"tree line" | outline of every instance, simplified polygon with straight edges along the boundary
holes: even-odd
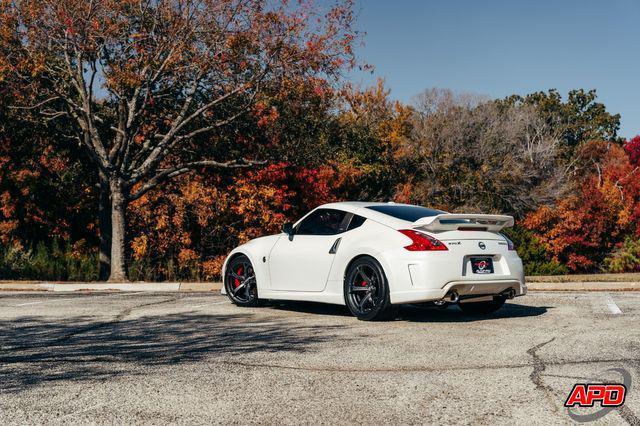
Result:
[[[251,238],[279,231],[280,225],[327,201],[346,200],[396,201],[421,204],[454,212],[501,212],[516,215],[518,225],[509,234],[518,244],[528,273],[562,273],[584,271],[631,271],[640,269],[640,137],[627,141],[618,136],[620,116],[609,112],[593,90],[574,89],[565,96],[555,90],[495,99],[443,89],[427,89],[405,104],[392,99],[382,80],[372,87],[354,87],[344,76],[356,67],[368,69],[352,53],[362,38],[354,26],[353,4],[346,0],[328,8],[311,2],[296,4],[260,0],[0,1],[0,166],[0,275],[4,278],[147,280],[177,279],[218,280],[223,257],[232,247]]]

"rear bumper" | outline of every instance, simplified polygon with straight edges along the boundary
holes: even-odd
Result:
[[[389,282],[391,303],[396,304],[425,302],[440,300],[451,291],[455,290],[460,296],[473,295],[496,295],[506,290],[513,289],[516,296],[525,295],[527,290],[522,262],[515,251],[509,251],[498,245],[498,241],[486,240],[486,254],[474,252],[462,246],[439,252],[412,252],[402,249],[386,251],[377,256],[385,270]],[[489,256],[493,257],[494,274],[481,274],[473,273],[470,262],[470,256]]]
[[[524,283],[517,280],[494,280],[492,281],[484,280],[482,281],[453,281],[448,283],[443,287],[439,289],[418,289],[412,290],[391,292],[390,297],[393,304],[415,303],[439,300],[444,298],[450,292],[455,291],[461,296],[468,296],[497,295],[509,289],[515,290],[515,297],[526,295],[527,287]]]

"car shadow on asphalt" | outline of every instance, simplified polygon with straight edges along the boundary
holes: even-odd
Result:
[[[214,363],[238,364],[237,360],[250,360],[252,353],[289,353],[301,354],[311,351],[328,341],[345,340],[344,336],[338,336],[337,326],[295,324],[279,317],[277,322],[260,320],[250,313],[223,315],[209,315],[188,312],[131,318],[123,317],[108,321],[82,316],[59,318],[40,316],[27,316],[0,321],[0,394],[8,391],[12,393],[61,381],[101,381],[124,375],[144,374],[141,366],[175,365],[204,360]]]
[[[531,306],[512,303],[505,303],[504,306],[495,312],[483,315],[472,315],[463,312],[456,306],[449,306],[443,309],[432,305],[403,305],[398,316],[398,320],[402,321],[421,322],[475,322],[487,320],[532,317],[543,315],[553,307],[543,306]]]
[[[493,319],[531,317],[543,315],[552,307],[544,306],[530,306],[512,303],[506,303],[502,308],[493,313],[485,315],[472,315],[464,313],[456,306],[449,306],[445,309],[437,307],[431,304],[409,305],[401,305],[395,321],[422,322],[474,322]],[[271,309],[320,315],[349,317],[351,314],[346,306],[325,304],[313,302],[273,301],[268,305]]]
[[[304,313],[320,315],[347,317],[352,316],[350,312],[346,306],[314,302],[298,301],[274,301],[268,301],[265,307],[273,309],[277,311],[283,311]]]

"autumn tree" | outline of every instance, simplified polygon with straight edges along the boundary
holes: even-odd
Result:
[[[595,89],[590,90],[578,89],[569,91],[565,100],[557,89],[552,89],[546,92],[541,91],[525,95],[513,95],[498,101],[499,105],[508,108],[515,106],[533,106],[541,115],[547,124],[554,132],[562,143],[566,155],[571,156],[575,148],[583,143],[596,140],[600,141],[623,142],[617,133],[620,127],[620,114],[610,114],[603,103],[597,101],[597,93]]]
[[[411,198],[416,202],[451,210],[510,212],[520,216],[544,203],[553,202],[561,193],[565,177],[564,170],[558,160],[558,150],[560,142],[556,134],[534,107],[527,105],[512,105],[504,107],[483,97],[471,94],[457,94],[445,89],[432,89],[424,92],[416,98],[413,131],[407,142],[408,155],[416,161]]]
[[[629,140],[625,143],[624,148],[628,155],[629,155],[630,163],[636,167],[640,167],[640,135],[639,135]]]
[[[2,20],[0,24],[0,76],[2,95],[13,100],[13,107],[35,115],[53,127],[58,120],[69,120],[73,127],[63,136],[74,141],[98,177],[101,191],[101,262],[109,267],[109,280],[117,281],[127,280],[125,254],[127,235],[126,211],[128,204],[169,180],[195,169],[210,167],[225,169],[243,167],[257,162],[251,140],[238,139],[238,146],[223,158],[213,158],[207,154],[215,151],[216,135],[223,134],[228,125],[249,112],[275,117],[278,111],[258,108],[259,102],[281,86],[297,80],[313,78],[328,86],[337,80],[344,68],[355,65],[352,50],[356,34],[352,27],[352,6],[349,0],[325,10],[311,2],[291,3],[287,1],[244,0],[1,0]]]
[[[602,267],[603,260],[629,237],[639,236],[640,210],[640,167],[632,163],[624,149],[618,145],[602,141],[592,141],[581,146],[577,153],[583,168],[579,172],[581,177],[576,181],[576,190],[553,205],[543,206],[528,215],[524,222],[525,227],[532,231],[557,261],[563,263],[572,271],[596,271]]]
[[[23,247],[57,239],[76,243],[83,241],[91,245],[96,245],[95,216],[97,209],[95,202],[94,179],[86,179],[90,168],[78,160],[74,145],[59,134],[49,132],[46,126],[32,120],[21,111],[11,108],[5,103],[0,102],[0,245]],[[59,131],[64,134],[64,123],[60,123]]]
[[[337,117],[331,130],[331,144],[336,150],[335,157],[339,164],[340,174],[345,182],[342,186],[346,192],[342,195],[347,199],[355,199],[377,201],[408,201],[402,194],[398,194],[398,188],[411,177],[412,170],[403,153],[404,143],[411,133],[412,125],[411,121],[412,111],[410,107],[391,99],[389,90],[381,79],[376,85],[364,88],[347,84],[341,93]]]

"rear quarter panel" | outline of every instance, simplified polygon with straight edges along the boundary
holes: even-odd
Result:
[[[389,281],[393,280],[393,273],[392,269],[385,258],[381,257],[380,253],[390,246],[398,245],[402,243],[404,236],[388,226],[379,223],[373,220],[369,219],[360,227],[342,234],[342,239],[335,259],[330,272],[326,288],[326,292],[337,294],[343,294],[343,289],[344,277],[348,266],[352,260],[361,255],[367,255],[375,258],[382,266]]]

